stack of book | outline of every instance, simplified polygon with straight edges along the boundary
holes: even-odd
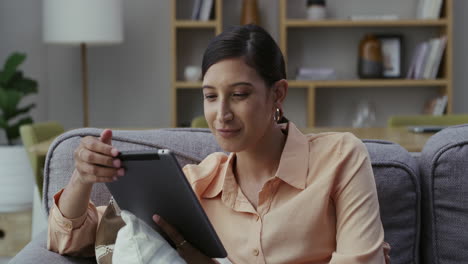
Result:
[[[443,37],[430,39],[429,41],[423,42],[417,45],[414,53],[412,59],[407,75],[407,79],[436,79],[446,45],[447,40],[447,36],[441,36]]]
[[[419,0],[417,8],[417,12],[416,17],[419,19],[436,19],[440,17],[440,14],[442,6],[443,0]]]
[[[297,70],[297,74],[296,79],[299,80],[313,80],[317,81],[322,80],[336,80],[336,72],[334,69],[330,68],[310,68],[302,67]]]
[[[194,2],[194,6],[193,6],[191,19],[194,20],[207,21],[213,18],[213,4],[214,0],[195,0]]]

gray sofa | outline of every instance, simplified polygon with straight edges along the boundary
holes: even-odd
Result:
[[[382,221],[385,229],[385,240],[391,244],[392,248],[390,255],[393,263],[397,264],[404,263],[468,263],[468,198],[468,162],[468,124],[446,129],[433,136],[427,143],[420,156],[416,158],[400,146],[391,142],[371,140],[364,140],[370,154],[378,191]],[[167,148],[173,150],[182,166],[188,163],[197,163],[210,153],[220,150],[209,131],[202,129],[164,129],[140,131],[114,131],[113,144],[120,150]],[[73,169],[73,151],[77,146],[81,137],[87,135],[98,136],[101,130],[88,128],[70,131],[62,135],[54,141],[48,154],[45,168],[43,205],[48,214],[53,195],[67,183]],[[9,263],[96,263],[93,258],[65,257],[46,250],[46,231],[36,237],[18,254]],[[109,193],[103,184],[96,184],[93,190],[92,199],[97,205],[106,205],[109,199]]]

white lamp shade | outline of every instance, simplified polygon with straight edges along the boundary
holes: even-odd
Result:
[[[43,0],[43,35],[45,43],[68,44],[78,44],[82,43],[91,44],[111,44],[123,42],[122,0]]]

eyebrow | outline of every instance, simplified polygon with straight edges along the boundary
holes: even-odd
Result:
[[[235,82],[237,83],[230,84],[229,87],[233,87],[243,85],[254,87],[253,86],[251,83],[247,82]],[[202,89],[217,89],[213,86],[209,85],[206,85],[202,86]]]

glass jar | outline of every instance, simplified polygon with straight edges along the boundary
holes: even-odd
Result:
[[[326,13],[325,0],[308,0],[307,3],[307,16],[308,20],[322,20],[326,18]]]

